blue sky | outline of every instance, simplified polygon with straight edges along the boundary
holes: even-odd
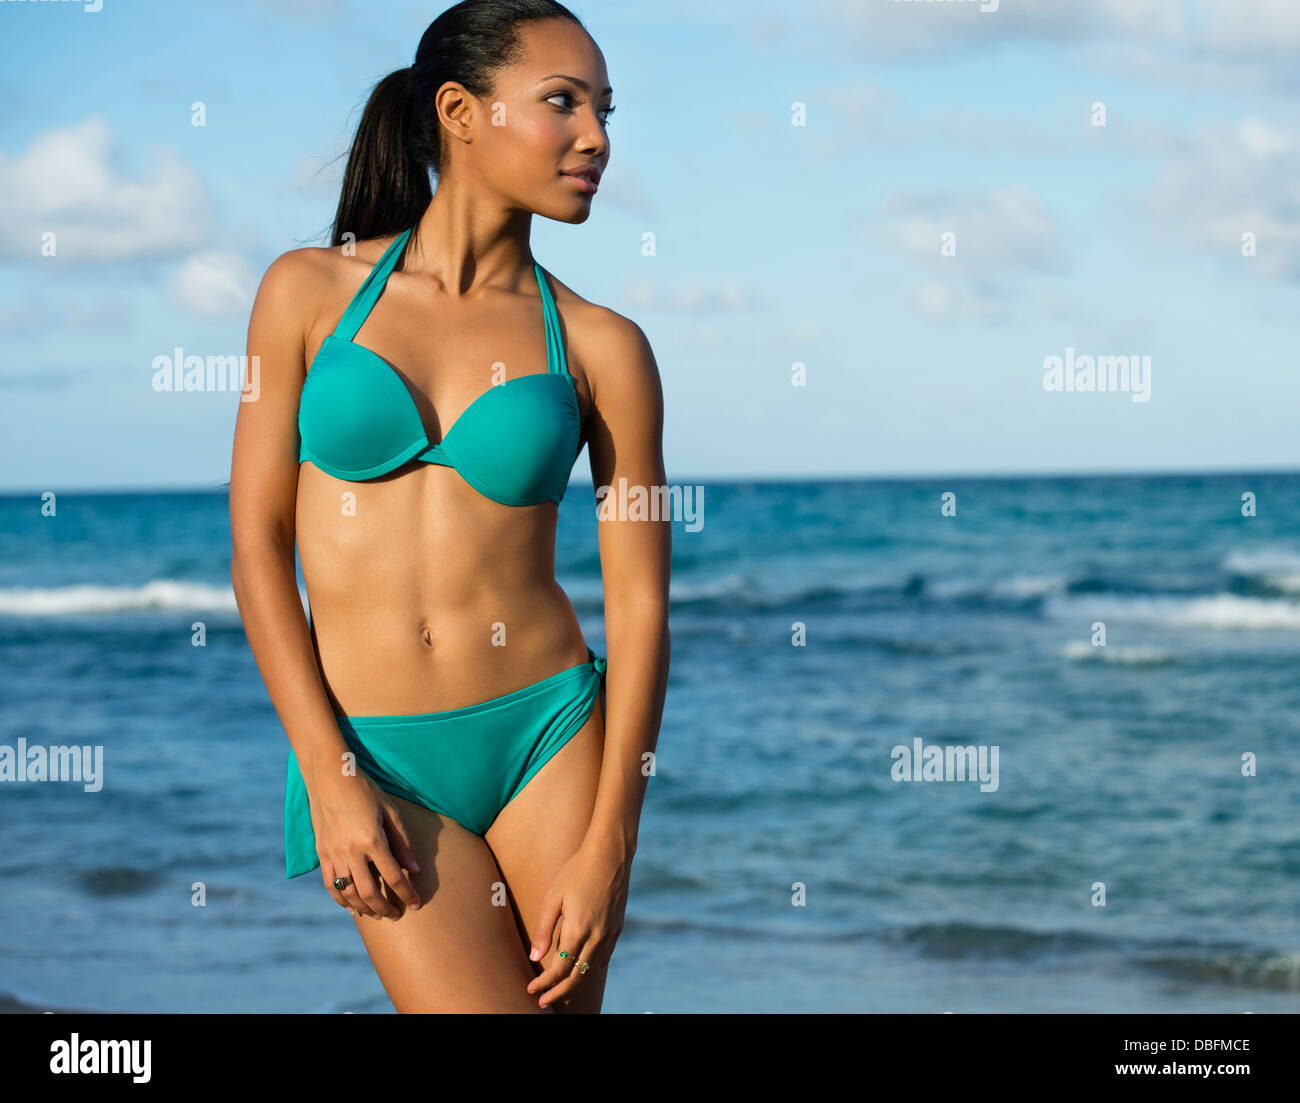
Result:
[[[578,228],[535,219],[534,253],[571,288],[635,320],[651,339],[666,390],[665,457],[669,479],[1294,468],[1300,405],[1300,5],[1280,0],[1032,0],[983,11],[973,2],[669,3],[573,5],[604,51],[613,85],[612,158],[589,220]],[[284,250],[325,241],[349,138],[372,82],[410,61],[424,27],[445,5],[349,0],[235,0],[217,5],[105,0],[97,13],[76,2],[0,1],[4,111],[0,121],[0,490],[216,485],[228,479],[235,396],[154,392],[152,361],[178,347],[201,356],[242,354],[250,299],[267,264]],[[1150,356],[1150,401],[1124,393],[1045,392],[1044,360],[1073,354]],[[58,256],[40,256],[44,232],[57,233]],[[792,364],[806,365],[806,387],[791,387]],[[191,125],[192,103],[205,104],[206,127]],[[1242,233],[1255,234],[1257,256],[1242,256]],[[943,234],[955,234],[956,256],[940,256]],[[657,255],[642,256],[644,233],[656,235]],[[1093,104],[1105,104],[1106,126],[1092,126]]]

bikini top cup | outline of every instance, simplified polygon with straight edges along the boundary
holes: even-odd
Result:
[[[534,265],[543,305],[549,371],[509,379],[477,397],[436,444],[430,444],[415,402],[402,377],[382,357],[352,340],[380,296],[410,235],[410,228],[396,238],[370,273],[312,362],[302,387],[298,413],[299,458],[342,480],[363,481],[380,477],[414,460],[453,468],[477,492],[504,505],[523,506],[562,500],[581,445],[580,410],[573,378],[567,370],[557,310],[540,266]]]

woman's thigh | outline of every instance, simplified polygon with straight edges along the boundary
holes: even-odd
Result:
[[[395,795],[387,794],[401,815],[421,869],[411,880],[421,900],[420,909],[408,909],[390,893],[386,896],[402,913],[398,919],[363,917],[350,912],[378,975],[397,1012],[539,1012],[538,1003],[523,990],[535,973],[522,948],[501,871],[484,839],[449,819]]]
[[[573,961],[580,946],[554,945],[537,964],[527,961],[532,933],[540,914],[542,900],[557,872],[576,852],[586,834],[593,812],[604,749],[603,710],[599,696],[586,723],[529,781],[523,790],[504,808],[484,836],[505,878],[517,912],[518,930],[515,938],[531,970],[520,985],[520,994],[536,1008],[542,993],[530,994],[522,991],[529,980],[557,960],[559,948],[569,950]],[[554,1002],[555,1011],[598,1012],[602,1003],[607,971],[607,963],[593,964],[568,997]]]

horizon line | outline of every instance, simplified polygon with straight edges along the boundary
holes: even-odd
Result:
[[[692,479],[667,479],[667,486],[720,484],[734,486],[795,485],[809,483],[860,483],[922,481],[1009,481],[1071,479],[1207,477],[1300,475],[1300,468],[1271,468],[1243,467],[1214,469],[1186,468],[1040,471],[1036,472],[996,471],[977,473],[930,472],[859,474],[826,473],[822,474],[759,476],[723,475]],[[103,487],[89,486],[64,487],[56,493],[95,496],[122,494],[216,494],[228,491],[227,483],[144,484]],[[0,498],[16,498],[42,494],[54,488],[48,485],[42,488],[0,488]],[[586,480],[568,483],[569,489],[586,484]]]

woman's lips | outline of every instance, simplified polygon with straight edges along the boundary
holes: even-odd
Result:
[[[561,173],[561,177],[575,185],[580,190],[585,194],[593,195],[598,191],[598,185],[584,175]]]

